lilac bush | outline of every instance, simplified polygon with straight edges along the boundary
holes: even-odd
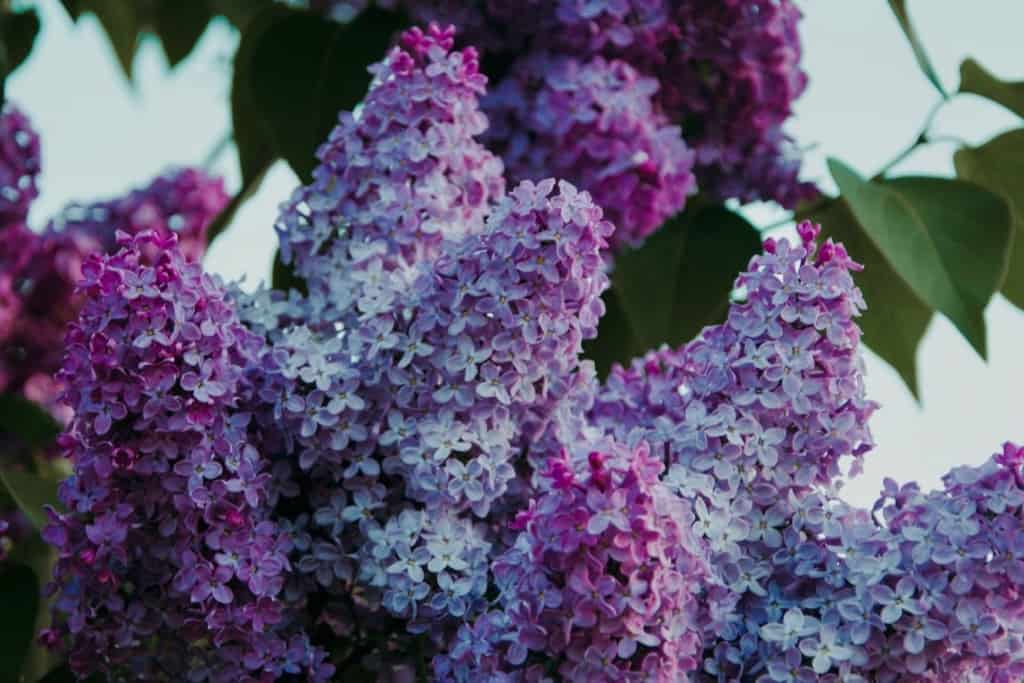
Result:
[[[861,267],[812,223],[799,224],[797,241],[769,239],[737,279],[727,318],[682,347],[656,349],[600,380],[581,350],[603,316],[610,244],[631,243],[684,195],[701,164],[662,115],[672,98],[626,61],[661,43],[660,3],[559,3],[551,21],[574,27],[565,46],[596,53],[588,62],[558,54],[512,70],[524,92],[491,95],[508,110],[492,136],[480,105],[488,97],[476,50],[456,47],[452,28],[410,29],[372,70],[374,80],[359,110],[344,113],[320,150],[313,179],[283,203],[275,225],[284,258],[305,289],[244,291],[204,272],[171,222],[116,234],[117,251],[85,257],[59,381],[73,417],[60,443],[74,466],[43,535],[59,552],[53,581],[54,623],[42,638],[68,650],[74,673],[120,680],[217,681],[327,680],[550,681],[787,681],[1018,680],[1024,673],[1021,580],[1024,575],[1024,450],[1010,443],[982,467],[955,469],[936,493],[888,481],[872,510],[853,509],[837,495],[873,446],[857,317],[866,306],[853,278]],[[604,144],[618,135],[657,161],[599,179]],[[790,39],[786,4],[761,9],[775,39]],[[502,153],[516,182],[482,140],[505,144],[522,125],[531,133]],[[575,139],[592,141],[584,158],[562,148]],[[582,17],[608,35],[599,41],[583,29]],[[571,179],[540,177],[544,168],[563,170]],[[707,20],[735,26],[726,11]]]

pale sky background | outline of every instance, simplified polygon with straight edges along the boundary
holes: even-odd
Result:
[[[29,219],[36,228],[68,201],[108,197],[144,182],[170,164],[200,164],[230,128],[228,63],[238,36],[222,21],[209,28],[195,53],[174,72],[168,72],[159,43],[148,39],[136,59],[137,85],[129,88],[95,19],[91,15],[73,26],[57,0],[40,0],[43,29],[30,60],[8,83],[8,96],[28,112],[43,138],[42,194]],[[867,351],[868,393],[883,405],[871,423],[879,448],[867,456],[865,474],[850,484],[845,495],[853,502],[867,504],[876,496],[884,476],[917,480],[931,488],[952,465],[983,462],[1005,439],[1024,440],[1024,314],[997,296],[988,309],[989,363],[980,360],[950,323],[936,315],[918,353],[923,404],[918,406],[893,371]],[[839,156],[868,176],[912,140],[937,96],[922,76],[884,0],[798,2],[805,12],[802,29],[810,86],[798,105],[791,131],[802,146],[809,147],[805,175],[826,181],[825,155]],[[999,76],[1024,79],[1019,32],[1024,23],[1024,1],[988,0],[970,3],[952,0],[917,0],[909,3],[919,32],[947,89],[956,90],[959,62],[970,54]],[[247,203],[230,230],[213,247],[206,266],[230,279],[246,275],[252,284],[267,276],[275,242],[272,227],[277,206],[297,184],[293,172],[280,162],[267,177],[259,194]],[[944,109],[935,130],[979,143],[1022,122],[997,106],[966,95]],[[951,147],[946,143],[921,151],[900,167],[900,171],[952,175]],[[240,181],[233,149],[222,155],[214,170],[223,174],[232,192]],[[748,212],[755,221],[767,225],[778,214],[761,206]]]

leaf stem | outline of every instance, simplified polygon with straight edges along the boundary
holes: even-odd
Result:
[[[204,169],[210,171],[222,155],[230,146],[233,141],[233,135],[231,131],[227,131],[217,142],[207,155],[202,164]]]
[[[955,95],[944,97],[936,102],[931,108],[919,132],[913,142],[882,167],[870,180],[874,181],[881,180],[887,172],[910,156],[919,148],[932,142],[930,135],[931,128],[939,112]]]

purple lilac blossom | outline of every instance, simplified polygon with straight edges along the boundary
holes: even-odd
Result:
[[[442,242],[480,231],[491,203],[505,191],[502,163],[475,140],[488,126],[476,100],[485,92],[486,78],[479,71],[476,49],[452,50],[454,31],[433,26],[425,32],[412,28],[383,61],[370,67],[375,78],[358,114],[342,112],[338,125],[318,151],[319,162],[312,185],[299,188],[284,206],[277,226],[283,257],[307,283],[313,304],[327,322],[346,322],[337,319],[336,309],[348,309],[356,279],[348,268],[379,261],[384,275],[412,279],[416,263],[436,257]]]
[[[483,101],[492,124],[485,137],[503,157],[511,178],[536,180],[553,175],[568,180],[591,193],[616,228],[611,246],[636,245],[684,206],[687,196],[694,191],[694,154],[684,143],[679,127],[670,125],[653,103],[659,85],[655,79],[643,76],[626,62],[595,57],[588,61],[542,53],[532,54],[512,67],[511,72]]]
[[[709,2],[702,0],[560,0],[552,6],[558,22],[546,42],[573,55],[586,56],[598,54],[627,61],[640,72],[655,77],[660,85],[656,102],[668,119],[681,125],[687,145],[697,153],[695,171],[700,192],[717,199],[774,200],[789,207],[817,192],[812,185],[798,181],[800,155],[782,127],[792,113],[792,104],[806,88],[807,77],[800,67],[801,48],[797,27],[801,14],[791,0],[728,0]]]
[[[10,103],[6,103],[0,111],[0,224],[23,222],[27,217],[30,205],[38,195],[37,182],[41,167],[40,141],[28,118],[16,107]]]
[[[537,473],[535,498],[517,515],[513,527],[521,532],[514,546],[493,560],[493,570],[499,590],[501,609],[488,611],[460,628],[447,651],[433,660],[435,679],[441,681],[506,680],[541,681],[546,672],[557,673],[566,681],[683,681],[700,666],[701,634],[697,628],[707,607],[703,593],[713,578],[705,547],[691,532],[692,512],[687,502],[670,491],[659,479],[665,465],[649,454],[645,443],[632,450],[607,441],[600,443],[580,440],[571,454],[567,449],[547,460],[547,469]],[[481,652],[470,643],[485,628],[488,651]]]
[[[684,167],[688,176],[692,164],[700,192],[713,199],[774,200],[789,208],[818,193],[813,184],[799,181],[801,152],[783,128],[793,111],[793,103],[806,88],[807,78],[800,66],[801,48],[797,27],[801,14],[792,0],[596,0],[486,0],[411,0],[397,3],[415,20],[457,25],[461,38],[485,50],[514,56],[540,74],[554,53],[590,66],[596,57],[627,64],[641,76],[640,81],[653,80],[658,86],[645,121],[632,124],[654,131],[681,127],[683,140],[696,157]],[[542,135],[536,151],[523,150],[524,137],[537,132],[528,116],[515,127],[501,128],[508,141],[498,145],[513,155],[505,158],[515,177],[539,178],[562,173],[561,168],[528,166],[530,174],[521,176],[515,162],[528,158],[558,162],[557,152],[580,151],[573,129]],[[536,105],[529,81],[520,70],[498,84],[505,94],[502,110],[528,111]],[[604,87],[594,85],[594,66],[572,70],[573,81],[541,84],[551,88],[606,97]],[[654,228],[621,223],[619,203],[604,204],[602,193],[571,173],[564,177],[591,191],[621,232],[640,237]],[[629,158],[617,153],[613,142],[589,147],[586,154],[628,165]],[[339,2],[346,16],[357,10],[348,2]],[[677,159],[676,151],[662,153],[662,159]]]
[[[248,407],[253,393],[245,372],[264,352],[262,340],[242,326],[219,281],[179,254],[174,235],[121,235],[122,250],[105,258],[94,256],[84,262],[80,288],[85,301],[78,319],[69,329],[65,360],[59,377],[67,387],[64,398],[75,414],[61,444],[74,466],[74,475],[61,485],[60,496],[68,514],[52,512],[43,536],[60,551],[53,584],[55,629],[48,637],[71,636],[70,665],[80,676],[96,672],[136,680],[255,681],[302,670],[313,680],[329,680],[332,671],[289,614],[281,597],[292,541],[271,519],[268,488],[272,481]]]

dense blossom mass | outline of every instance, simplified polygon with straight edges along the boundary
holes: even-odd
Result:
[[[73,416],[61,443],[75,468],[43,534],[58,550],[50,644],[68,646],[73,671],[122,681],[425,680],[456,682],[629,681],[1015,681],[1024,675],[1021,582],[1024,577],[1024,450],[1011,444],[982,467],[954,469],[937,493],[888,482],[873,510],[857,510],[838,500],[838,490],[872,446],[856,318],[865,305],[852,277],[861,267],[809,222],[798,226],[798,241],[770,240],[739,276],[727,318],[679,349],[657,349],[599,381],[580,351],[603,315],[609,242],[637,239],[606,218],[648,225],[672,192],[686,193],[690,161],[674,168],[661,154],[692,158],[668,122],[632,115],[655,112],[656,83],[608,53],[584,64],[556,54],[520,83],[553,124],[538,118],[521,151],[543,139],[529,177],[548,166],[585,180],[588,192],[563,179],[526,178],[506,191],[503,164],[479,142],[487,127],[479,103],[486,90],[475,49],[455,49],[451,29],[407,30],[380,64],[359,113],[344,113],[319,154],[313,180],[283,203],[276,225],[284,260],[305,284],[304,290],[243,292],[204,273],[171,220],[118,232],[114,252],[80,262],[79,309],[58,379]],[[642,51],[660,30],[597,6],[562,2],[553,21],[571,25],[584,12],[610,33],[605,43],[579,29],[566,43],[605,53]],[[595,148],[580,158],[562,148],[567,140],[618,136],[660,162],[616,167],[617,177],[593,178],[611,160]],[[167,180],[181,206],[205,206],[204,193]],[[613,103],[577,91],[579,75],[623,99]],[[104,215],[139,215],[115,202]],[[527,161],[503,149],[511,168]],[[530,116],[511,104],[506,116]],[[643,196],[632,208],[615,201]]]
[[[488,0],[388,0],[380,6],[400,9],[417,20],[455,24],[468,41],[500,57],[496,64],[512,59],[521,66],[496,73],[498,96],[484,104],[489,117],[500,118],[514,112],[521,125],[502,127],[492,133],[514,177],[558,175],[591,192],[619,228],[618,245],[636,241],[656,228],[648,223],[682,208],[689,186],[684,180],[693,170],[698,191],[714,199],[773,200],[789,207],[817,193],[813,185],[798,180],[801,153],[783,129],[794,103],[806,87],[806,76],[800,66],[799,9],[789,0]],[[368,1],[311,1],[311,7],[341,20],[350,20],[368,5]],[[629,212],[645,202],[629,203],[620,193],[637,180],[655,207],[636,216]],[[575,105],[586,118],[574,125],[566,110]],[[666,145],[651,157],[651,142]],[[557,164],[543,168],[539,156]],[[637,151],[649,156],[638,162]]]
[[[123,238],[124,248],[111,257],[86,260],[81,288],[87,302],[68,334],[66,358],[59,378],[66,384],[65,399],[75,413],[72,430],[61,443],[75,466],[74,476],[62,484],[61,497],[70,515],[51,514],[53,522],[43,533],[61,552],[54,574],[55,605],[62,616],[55,627],[75,636],[69,662],[80,675],[101,671],[114,678],[154,680],[174,670],[195,680],[238,681],[255,668],[278,676],[290,671],[308,672],[310,680],[327,680],[333,671],[300,633],[281,600],[292,540],[272,519],[272,477],[251,412],[254,386],[246,375],[263,354],[263,340],[242,326],[221,284],[174,249],[176,239],[149,232]],[[150,249],[159,254],[147,264]]]
[[[539,180],[549,175],[569,178],[588,190],[616,228],[612,241],[616,245],[637,244],[683,207],[694,186],[694,153],[687,148],[677,126],[671,126],[652,101],[659,85],[655,79],[642,76],[626,62],[596,57],[584,63],[572,57],[537,54],[512,67],[511,74],[484,100],[491,124],[486,137],[502,155],[511,178]]]

